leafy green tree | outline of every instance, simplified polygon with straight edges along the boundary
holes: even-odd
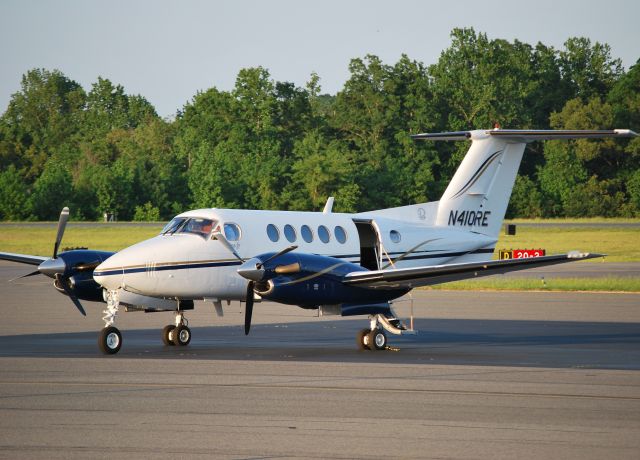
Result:
[[[321,210],[329,196],[336,196],[336,210],[349,211],[354,212],[353,205],[359,194],[359,188],[349,181],[353,174],[353,162],[349,156],[349,152],[337,141],[329,142],[318,130],[309,132],[302,140],[297,142],[294,150],[296,159],[292,167],[292,174],[290,207],[294,209],[309,210]]]
[[[33,69],[22,76],[21,90],[12,95],[8,108],[0,119],[0,167],[5,168],[10,164],[14,165],[27,183],[34,181],[42,172],[48,159],[56,149],[67,142],[79,128],[78,120],[86,98],[84,91],[78,83],[69,79],[57,70]]]
[[[9,165],[6,169],[0,172],[0,219],[5,220],[21,220],[26,218],[29,214],[27,206],[28,197],[27,192],[27,188],[14,165]]]
[[[160,210],[156,207],[150,202],[146,202],[143,206],[136,206],[133,218],[134,221],[151,221],[155,222],[160,220]]]
[[[573,91],[573,97],[579,97],[586,100],[596,96],[602,96],[606,95],[623,73],[623,67],[620,59],[611,58],[611,49],[609,45],[596,42],[593,46],[588,38],[580,37],[574,37],[567,40],[564,45],[564,49],[560,51],[559,58],[564,79],[569,83]]]
[[[517,217],[532,218],[538,218],[543,216],[542,195],[535,182],[527,176],[517,175],[506,216],[509,218]]]
[[[34,183],[32,192],[29,197],[28,206],[32,216],[39,220],[57,220],[61,209],[66,206],[73,207],[73,194],[72,177],[61,163],[52,158],[47,163],[43,172],[38,179]]]

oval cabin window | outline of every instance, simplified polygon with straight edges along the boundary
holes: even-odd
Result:
[[[303,225],[301,228],[301,235],[304,241],[310,244],[313,240],[313,233],[311,229],[308,225]]]
[[[330,240],[330,235],[328,229],[323,225],[322,225],[318,227],[318,236],[320,240],[324,243],[328,243]]]
[[[296,241],[297,237],[295,230],[291,225],[287,224],[284,228],[284,234],[287,240],[292,243]]]
[[[334,232],[336,239],[339,243],[343,244],[346,242],[347,236],[345,231],[343,227],[339,226],[335,226]]]
[[[278,241],[280,236],[278,228],[274,225],[270,223],[267,227],[266,231],[269,238],[272,242],[276,242]]]

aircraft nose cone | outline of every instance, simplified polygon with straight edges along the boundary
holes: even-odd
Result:
[[[64,273],[66,269],[66,265],[63,259],[59,258],[53,259],[48,259],[41,263],[38,267],[39,272],[49,277],[54,278],[56,274],[60,274]]]
[[[238,274],[247,279],[253,281],[262,281],[264,276],[265,271],[262,267],[258,268],[260,263],[260,259],[252,258],[241,265],[237,270]]]

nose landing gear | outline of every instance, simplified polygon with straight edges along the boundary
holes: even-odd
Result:
[[[103,353],[109,355],[118,353],[122,345],[122,335],[118,329],[113,325],[118,314],[119,302],[117,291],[104,291],[104,296],[107,303],[107,307],[103,312],[104,314],[103,319],[105,323],[105,327],[100,331],[98,338],[98,346]]]

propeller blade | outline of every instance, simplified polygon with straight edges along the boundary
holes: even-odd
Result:
[[[37,270],[30,273],[16,277],[8,281],[11,282],[12,282],[16,280],[24,278],[29,277],[40,274],[40,272],[41,271]]]
[[[58,223],[57,234],[54,246],[53,256],[54,260],[57,256],[58,251],[65,229],[67,222],[69,218],[69,207],[64,207],[60,215]]]
[[[260,268],[270,261],[285,254],[294,250],[298,248],[298,246],[296,245],[292,245],[282,250],[268,258],[264,261],[259,264],[256,268]]]
[[[58,286],[62,287],[65,292],[66,293],[83,316],[86,316],[86,313],[82,305],[79,300],[71,290],[67,284],[65,278],[64,280],[60,274],[56,274],[55,279],[58,285]]]
[[[249,281],[247,288],[246,302],[245,311],[245,322],[244,326],[245,330],[245,335],[248,335],[250,330],[251,325],[252,315],[254,300],[254,289],[253,291],[254,283]]]
[[[246,261],[237,253],[235,249],[228,241],[224,235],[220,232],[214,232],[212,235],[214,239],[218,240],[218,241],[238,259],[242,262]]]

